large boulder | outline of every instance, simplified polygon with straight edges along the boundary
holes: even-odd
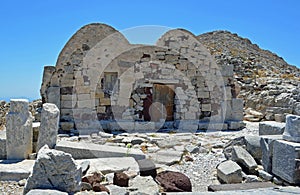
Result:
[[[32,189],[56,189],[71,194],[80,191],[81,187],[81,182],[82,172],[80,166],[76,164],[76,163],[70,154],[64,152],[51,149],[46,145],[42,147],[38,153],[37,159],[33,167],[33,171],[29,176],[24,189],[24,195]]]
[[[257,161],[258,163],[261,160],[262,156],[262,150],[260,144],[260,139],[262,139],[258,136],[254,135],[249,135],[245,136],[246,145],[246,149]]]

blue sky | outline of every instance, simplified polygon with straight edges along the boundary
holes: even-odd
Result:
[[[123,30],[137,26],[150,25],[157,25],[161,27],[178,28],[185,28],[197,35],[214,30],[228,30],[248,38],[254,43],[258,44],[261,48],[271,50],[284,58],[288,63],[300,66],[300,24],[300,1],[296,0],[281,1],[277,0],[254,0],[250,1],[232,0],[225,1],[221,0],[203,1],[199,0],[171,1],[154,0],[148,1],[134,0],[130,1],[70,0],[30,0],[26,1],[4,0],[0,2],[0,19],[1,23],[0,38],[1,43],[0,52],[0,99],[6,99],[14,97],[25,97],[31,99],[39,98],[39,90],[42,78],[43,66],[48,65],[55,65],[59,53],[70,37],[83,25],[94,22],[105,23],[112,26],[118,30]],[[139,40],[143,41],[144,36]],[[153,36],[147,35],[148,38]]]

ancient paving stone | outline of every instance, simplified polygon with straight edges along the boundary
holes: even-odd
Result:
[[[300,116],[294,115],[287,115],[286,118],[286,125],[285,130],[283,134],[283,139],[288,140],[286,141],[291,141],[300,143]]]
[[[185,175],[183,173],[170,171],[159,172],[158,174],[156,178],[156,179],[159,183],[165,192],[191,192],[192,190],[192,185],[190,179]]]
[[[241,191],[244,194],[255,194],[255,190],[257,190],[256,193],[261,194],[271,194],[276,193],[276,189],[274,192],[273,190],[267,191],[264,193],[265,192],[263,188],[274,189],[272,188],[277,186],[269,182],[251,182],[253,183],[249,183],[231,184],[213,185],[209,186],[209,189],[207,190],[215,192],[214,194],[229,194],[227,195],[233,194],[237,194],[235,195],[241,194]],[[278,194],[281,194],[281,190],[279,190]],[[288,189],[287,192],[289,191]]]
[[[32,189],[37,189],[41,188],[46,189],[57,189],[71,194],[80,191],[81,187],[81,170],[80,166],[76,164],[71,155],[63,152],[51,149],[49,149],[47,145],[39,150],[37,159],[33,167],[33,170],[26,183],[24,190],[24,195]]]
[[[39,130],[39,134],[37,146],[37,151],[39,151],[39,149],[45,145],[47,145],[52,149],[55,147],[57,138],[59,123],[60,112],[56,105],[54,104],[49,103],[45,103],[44,105],[43,103],[43,107],[41,115],[41,122]]]
[[[26,159],[32,152],[32,139],[33,135],[32,130],[32,121],[33,119],[31,114],[29,111],[29,104],[28,100],[20,99],[11,100],[10,111],[6,116],[6,143],[7,159]]]
[[[298,158],[300,155],[300,143],[291,142],[282,140],[276,140],[273,145],[273,149],[272,168],[272,173],[286,181],[293,184],[300,184],[300,177],[299,162]]]
[[[65,140],[58,142],[55,148],[62,151],[69,153],[76,159],[85,159],[98,158],[119,157],[132,157],[138,160],[146,158],[142,151],[136,149],[130,148],[125,148],[113,146],[102,145],[85,142],[76,142],[64,141]]]
[[[182,157],[183,152],[179,152],[171,149],[166,149],[168,150],[161,150],[153,154],[149,155],[152,160],[157,164],[172,165],[180,161]]]
[[[243,179],[242,176],[242,170],[240,166],[236,163],[233,161],[230,160],[223,162],[218,165],[217,170],[217,175],[219,179],[223,182],[228,184],[235,183],[241,183]]]
[[[106,174],[114,172],[118,172],[125,171],[125,170],[132,171],[137,173],[139,172],[139,168],[138,164],[134,158],[132,157],[115,157],[111,158],[98,158],[92,159],[76,160],[76,162],[80,164],[81,163],[88,160],[90,164],[90,166],[87,172],[87,175],[91,174],[95,172]]]
[[[259,125],[259,135],[278,135],[283,134],[285,127],[285,123],[281,123],[273,121],[266,121],[264,122],[260,122]]]
[[[128,188],[130,192],[130,194],[141,194],[154,195],[158,195],[159,193],[159,188],[157,184],[153,179],[151,176],[144,177],[140,176],[138,176],[136,177],[128,183],[130,187]]]
[[[238,163],[243,168],[245,168],[245,171],[251,173],[255,173],[255,169],[257,166],[257,164],[253,157],[242,147],[240,146],[233,146],[232,155],[232,160]]]

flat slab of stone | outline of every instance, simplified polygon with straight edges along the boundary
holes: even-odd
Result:
[[[68,195],[68,193],[59,191],[57,190],[53,190],[37,189],[32,189],[34,190],[30,190],[27,194],[28,195]]]
[[[100,172],[104,174],[115,172],[130,171],[139,172],[139,168],[138,164],[134,158],[132,157],[123,157],[121,158],[102,158],[92,159],[76,160],[76,161],[78,164],[84,161],[89,161],[90,163],[90,167],[87,172],[87,174],[90,174],[96,172]]]
[[[58,142],[55,148],[56,150],[60,150],[71,154],[74,159],[85,159],[100,158],[121,157],[132,157],[136,159],[137,160],[145,159],[145,155],[141,150],[130,148],[131,149],[121,147],[102,145],[92,143],[82,142],[74,142],[62,140],[62,141]]]
[[[167,165],[169,166],[174,164],[180,161],[182,156],[183,152],[171,150],[172,149],[168,149],[166,150],[161,150],[154,154],[150,155],[150,159],[158,166],[156,167],[160,167],[160,165]]]
[[[300,188],[298,187],[286,186],[288,187],[277,187],[261,188],[257,189],[239,190],[226,191],[206,192],[175,192],[165,193],[168,195],[205,195],[209,194],[214,195],[242,195],[240,194],[247,195],[251,195],[255,194],[264,195],[284,195],[299,194],[300,192]],[[226,184],[229,185],[236,185],[234,184]]]
[[[0,180],[3,181],[18,181],[23,179],[27,179],[31,172],[35,161],[33,160],[19,160],[21,161],[15,160],[0,160]]]
[[[224,191],[241,190],[247,190],[252,189],[265,188],[276,187],[276,185],[270,182],[254,182],[250,183],[244,183],[230,184],[212,185],[208,186],[208,190],[213,192],[220,191]]]
[[[272,121],[267,121],[263,122],[260,122],[259,125],[259,135],[279,135],[283,134],[285,127],[285,123],[283,123]]]

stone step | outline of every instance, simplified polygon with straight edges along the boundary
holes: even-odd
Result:
[[[56,150],[60,150],[71,154],[74,159],[86,159],[99,158],[120,157],[132,157],[136,159],[137,160],[145,159],[145,155],[141,150],[130,148],[126,148],[113,146],[101,145],[92,143],[82,142],[75,142],[67,141],[63,140],[63,141],[58,142],[55,148]]]

